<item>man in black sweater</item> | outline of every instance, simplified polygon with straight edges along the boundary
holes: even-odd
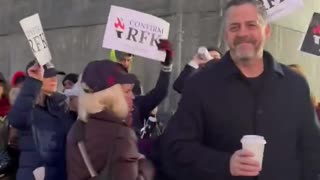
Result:
[[[225,9],[224,24],[224,37],[230,49],[220,62],[208,64],[205,69],[196,74],[185,87],[179,107],[169,124],[161,140],[162,158],[166,173],[175,180],[309,180],[317,180],[320,172],[320,132],[314,108],[311,101],[309,88],[305,78],[276,61],[271,54],[264,50],[264,46],[271,33],[271,28],[266,19],[266,11],[260,1],[252,0],[231,0]],[[245,135],[259,135],[264,137],[267,142],[264,153],[263,165],[254,159],[255,153],[241,148],[240,139]]]

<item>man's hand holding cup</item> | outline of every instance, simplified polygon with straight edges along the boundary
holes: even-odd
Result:
[[[254,155],[253,153],[247,150],[237,150],[232,156],[230,162],[230,171],[232,176],[258,176],[261,170],[261,166],[260,166],[259,162],[253,159]]]
[[[230,163],[230,169],[231,175],[236,176],[257,176],[259,175],[262,168],[264,149],[266,142],[264,138],[265,137],[254,135],[245,135],[241,140],[242,146],[242,150],[239,150],[234,153],[231,158]]]

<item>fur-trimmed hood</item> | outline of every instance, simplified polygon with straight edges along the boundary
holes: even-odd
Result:
[[[101,112],[104,111],[114,118],[120,121],[125,119],[128,115],[129,111],[128,105],[125,99],[125,97],[122,88],[120,84],[117,84],[109,88],[98,92],[92,93],[83,93],[83,94],[79,96],[79,104],[78,113],[79,119],[87,123],[88,115],[96,114]]]

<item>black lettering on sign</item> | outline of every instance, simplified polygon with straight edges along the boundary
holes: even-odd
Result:
[[[138,34],[138,30],[131,27],[129,28],[129,32],[127,40],[131,40],[131,37],[133,41],[136,42],[137,42],[136,37]]]
[[[43,46],[44,49],[48,47],[48,45],[46,41],[44,33],[43,33],[41,34],[40,35],[40,36]]]
[[[140,43],[142,44],[146,42],[150,44],[150,46],[155,46],[158,39],[159,40],[161,37],[161,35],[142,30],[140,31],[137,29],[130,27],[129,26],[129,30],[128,35],[126,39],[127,40]]]
[[[41,51],[43,49],[48,48],[48,45],[46,40],[45,37],[44,33],[42,33],[38,35],[33,37],[34,38],[29,39],[29,43],[31,48],[34,53],[37,52]]]
[[[34,48],[33,41],[32,40],[28,40],[31,48],[34,54],[34,52],[36,52]]]
[[[262,1],[262,2],[267,9],[270,9],[276,6],[285,1],[286,0],[259,0]]]
[[[39,50],[40,52],[42,45],[43,47],[42,42],[40,36],[36,36],[34,38],[33,36],[33,41],[34,41],[38,52]]]
[[[139,41],[139,43],[143,44],[143,42],[145,39],[146,41],[148,37],[150,34],[150,33],[146,31],[141,31],[140,43]],[[144,36],[147,35],[148,35],[148,36]]]
[[[157,41],[161,38],[161,35],[157,35],[153,33],[151,38],[150,45],[151,46],[155,46]]]

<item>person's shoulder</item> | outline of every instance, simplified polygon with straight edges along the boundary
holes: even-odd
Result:
[[[219,62],[211,61],[207,63],[206,66],[205,66],[199,70],[198,71],[192,78],[196,80],[193,81],[196,81],[200,83],[202,82],[205,83],[208,81],[212,81],[217,78],[219,78],[222,76],[219,76],[221,70],[223,65],[223,62]]]
[[[306,83],[307,85],[307,81],[305,77],[289,68],[287,65],[279,63],[286,79],[293,82]]]
[[[209,89],[213,86],[216,85],[221,77],[219,75],[219,67],[220,62],[209,62],[206,66],[197,71],[197,73],[196,73],[187,80],[183,93],[187,93],[186,92],[196,95],[197,94],[203,94],[204,90]]]
[[[302,75],[294,71],[287,66],[288,65],[282,64],[280,62],[280,65],[284,74],[284,77],[286,81],[286,84],[289,84],[292,88],[302,90],[309,93],[310,89],[309,90],[309,85],[307,79]],[[297,88],[298,87],[300,88]]]

